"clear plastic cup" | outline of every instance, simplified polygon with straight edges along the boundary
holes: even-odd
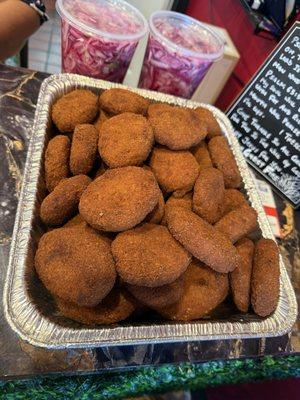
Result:
[[[214,32],[196,20],[192,18],[182,14],[170,11],[156,11],[150,17],[150,33],[139,83],[139,87],[153,90],[186,98],[191,98],[191,97],[213,62],[221,58],[224,50],[224,43]]]
[[[61,17],[62,72],[75,73],[114,82],[122,82],[139,41],[147,32],[148,28],[147,22],[141,13],[134,7],[122,0],[57,0],[56,5],[57,10]]]

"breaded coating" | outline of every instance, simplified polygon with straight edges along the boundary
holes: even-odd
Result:
[[[144,169],[147,171],[150,171],[152,174],[152,170],[149,165],[145,164],[143,164],[142,167]]]
[[[215,223],[223,216],[224,212],[224,200],[225,192],[224,181],[222,172],[214,168],[208,168],[201,170],[195,183],[194,189],[193,200],[193,211],[201,217],[211,224]]]
[[[153,130],[146,118],[141,115],[130,113],[124,113],[113,117],[103,123],[101,129],[101,135],[99,135],[99,140],[98,149],[102,159],[111,168],[139,165],[147,158],[152,148],[154,141]]]
[[[123,231],[131,228],[143,221],[147,214],[153,210],[159,199],[159,188],[152,172],[143,169],[139,167],[124,167],[108,170],[92,182],[82,196],[80,201],[79,208],[81,216],[94,228],[100,230],[116,232]]]
[[[63,227],[68,227],[81,226],[86,227],[87,225],[87,224],[80,215],[81,214],[77,214],[75,217],[71,218],[68,222],[63,225]]]
[[[100,133],[103,123],[111,117],[101,109],[98,117],[94,123],[94,126],[98,131]]]
[[[242,312],[247,312],[249,308],[250,302],[250,295],[251,279],[252,267],[254,248],[254,244],[251,240],[247,238],[243,238],[236,243],[236,248],[240,257],[239,263],[236,269],[229,275],[232,294],[234,302],[237,308]]]
[[[159,115],[161,112],[170,110],[173,111],[175,107],[170,105],[171,104],[163,103],[154,103],[149,105],[147,113],[148,117],[151,117]]]
[[[46,187],[50,193],[58,184],[61,180],[69,176],[69,167],[70,145],[71,147],[70,141],[68,137],[63,135],[58,135],[49,141],[45,154],[45,160],[44,164],[45,172],[45,179]]]
[[[226,138],[222,136],[218,136],[213,138],[209,141],[208,146],[213,165],[223,173],[225,186],[227,188],[239,188],[241,184],[241,177],[233,154],[230,148]]]
[[[255,245],[251,285],[251,303],[255,313],[261,317],[265,317],[271,314],[276,309],[279,297],[280,283],[279,250],[274,240],[262,238]]]
[[[131,294],[140,302],[144,305],[148,307],[153,309],[160,308],[173,304],[179,300],[182,296],[184,292],[184,284],[183,273],[178,279],[171,283],[158,287],[154,287],[138,286],[127,284],[126,287]]]
[[[94,93],[89,90],[82,89],[78,89],[72,91],[58,99],[54,104],[52,108],[52,119],[55,124],[60,132],[72,132],[78,124],[92,123],[96,117],[98,112],[98,97]]]
[[[213,166],[208,149],[207,145],[205,141],[201,141],[198,145],[191,149],[192,154],[193,154],[197,161],[201,170],[207,168],[213,167]]]
[[[245,197],[239,190],[235,189],[226,189],[225,191],[224,206],[224,215],[235,209],[240,207],[242,205],[248,204],[248,203]]]
[[[53,295],[82,306],[92,307],[98,304],[110,291],[114,285],[116,277],[115,266],[111,252],[109,240],[88,227],[81,229],[74,227],[63,227],[44,234],[39,243],[35,258],[35,268],[41,280],[45,286]]]
[[[149,117],[149,121],[153,128],[154,135],[155,139],[159,144],[167,146],[170,150],[186,150],[197,144],[206,137],[207,133],[206,125],[202,123],[200,118],[195,111],[190,109],[174,108],[152,113]]]
[[[228,237],[233,244],[240,239],[246,236],[252,232],[256,229],[258,225],[257,218],[257,213],[252,207],[247,204],[245,204],[233,210],[227,214],[222,217],[214,226],[218,230]]]
[[[165,211],[167,208],[174,207],[182,207],[192,211],[192,198],[193,194],[191,191],[184,196],[180,198],[176,197],[173,195],[170,196],[165,205]],[[161,222],[161,225],[165,225],[167,224],[166,219],[166,212],[164,212],[164,214],[163,218]]]
[[[48,196],[42,201],[40,209],[40,217],[44,223],[50,226],[58,226],[64,223],[78,212],[78,206],[80,198],[82,194],[90,183],[91,179],[85,175],[76,175],[76,176],[62,180]]]
[[[165,210],[167,225],[172,235],[195,257],[218,272],[225,273],[232,271],[236,268],[238,261],[238,255],[236,250],[228,238],[203,219],[193,212],[182,207],[170,207]]]
[[[222,132],[220,127],[217,121],[212,112],[207,109],[202,107],[199,107],[195,109],[195,111],[199,116],[201,119],[201,121],[205,123],[207,127],[207,138],[210,139],[213,137],[222,135]]]
[[[180,198],[176,197],[173,195],[170,196],[166,203],[165,207],[181,207],[185,208],[189,210],[192,210],[192,198],[193,194],[191,191],[184,196]]]
[[[189,254],[172,236],[166,227],[158,225],[146,223],[134,229],[119,234],[112,243],[112,251],[116,264],[117,271],[124,282],[139,286],[155,287],[165,285],[174,282],[186,269],[190,262],[191,258]]]
[[[128,90],[124,89],[113,88],[104,91],[100,96],[99,99],[100,106],[102,109],[110,114],[119,114],[127,112],[138,114],[146,115],[147,111],[150,101],[138,94]]]
[[[80,306],[76,304],[68,302],[57,297],[55,299],[56,304],[58,309],[61,313],[65,317],[87,325],[107,325],[116,323],[125,319],[131,315],[136,310],[136,302],[125,289],[119,289],[115,287],[100,303],[94,307],[88,307]]]
[[[72,141],[70,157],[70,169],[73,175],[86,174],[90,172],[93,167],[95,160],[97,152],[98,136],[98,131],[93,125],[89,124],[82,124],[76,126],[73,136]]]
[[[184,294],[179,301],[166,307],[156,308],[159,313],[164,317],[168,319],[175,320],[188,321],[198,319],[206,315],[216,308],[227,296],[229,287],[227,274],[221,274],[214,271],[210,268],[195,259],[194,258],[183,276],[185,284]]]
[[[97,170],[95,174],[94,179],[95,179],[104,174],[108,168],[106,164],[103,162],[101,162],[100,166]]]
[[[93,229],[87,223],[80,215],[81,214],[77,214],[76,216],[71,219],[66,223],[62,226],[62,228],[67,227],[67,228],[72,227],[78,229],[84,229],[87,227],[91,229]],[[115,236],[115,234],[108,232],[101,232],[102,236],[108,238],[109,240],[113,240]]]
[[[161,221],[164,215],[164,210],[165,204],[163,195],[160,189],[159,199],[157,204],[154,208],[146,217],[144,221],[145,222],[156,224],[159,224]]]
[[[174,196],[181,197],[192,189],[199,173],[199,167],[197,161],[191,153],[187,151],[173,151],[163,148],[154,148],[150,160],[150,166],[162,190],[167,193],[176,192]]]

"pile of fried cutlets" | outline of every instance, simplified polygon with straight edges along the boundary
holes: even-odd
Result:
[[[65,317],[83,324],[114,324],[136,314],[142,316],[146,309],[167,320],[184,321],[196,320],[208,315],[230,295],[239,313],[253,312],[262,317],[268,316],[275,310],[279,295],[279,256],[276,242],[263,238],[255,242],[253,232],[258,231],[257,214],[240,190],[242,182],[238,167],[226,138],[213,114],[203,107],[191,109],[153,102],[132,91],[121,89],[109,89],[97,94],[89,90],[76,89],[59,98],[52,107],[51,114],[54,132],[47,145],[44,157],[44,180],[48,193],[40,205],[40,218],[47,232],[40,238],[35,258],[35,268],[40,279],[54,299],[59,313]]]

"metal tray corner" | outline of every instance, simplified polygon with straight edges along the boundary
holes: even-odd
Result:
[[[9,262],[3,297],[5,315],[11,328],[24,340],[34,345],[53,349],[126,345],[203,340],[265,337],[282,335],[291,330],[297,316],[297,304],[294,292],[282,258],[280,258],[280,296],[277,308],[272,315],[264,319],[251,315],[237,315],[231,320],[202,320],[185,323],[170,323],[166,322],[146,324],[121,324],[110,327],[87,328],[69,323],[58,324],[56,320],[42,312],[42,300],[37,292],[33,297],[30,287],[35,287],[32,264],[34,248],[34,236],[38,229],[35,210],[38,196],[39,180],[44,147],[46,142],[51,104],[61,95],[75,88],[88,88],[95,91],[116,87],[126,87],[122,85],[70,74],[52,75],[44,81],[40,89],[33,128],[32,138],[30,142],[12,240]],[[126,88],[155,101],[164,102],[190,108],[202,106],[213,112],[230,144],[242,176],[245,190],[252,205],[258,213],[259,224],[262,235],[275,240],[251,176],[230,122],[222,112],[213,106],[198,103],[159,93],[138,89]]]

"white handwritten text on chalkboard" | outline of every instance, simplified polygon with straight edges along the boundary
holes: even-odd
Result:
[[[239,140],[243,153],[248,161],[268,179],[297,207],[300,202],[300,24],[298,23],[292,29],[258,72],[244,92],[233,105],[227,113],[234,127],[236,135]]]

